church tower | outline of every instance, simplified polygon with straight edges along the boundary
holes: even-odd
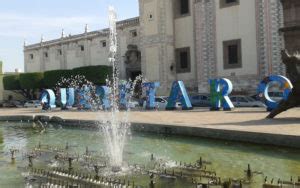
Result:
[[[172,81],[176,80],[175,73],[175,69],[174,40],[174,22],[173,5],[172,0],[139,0],[140,12],[140,28],[141,44],[142,72],[146,79],[150,81],[159,81],[161,85],[160,89],[158,91],[159,94],[166,94],[170,89]]]

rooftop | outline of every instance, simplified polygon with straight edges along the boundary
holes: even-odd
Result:
[[[46,41],[42,41],[39,43],[37,43],[29,45],[25,45],[24,47],[24,51],[37,49],[41,47],[41,46],[45,47],[49,47],[55,45],[61,44],[64,43],[75,42],[84,38],[90,39],[101,36],[108,36],[109,32],[109,30],[110,29],[106,28],[105,29],[88,32],[83,33],[74,35],[69,35],[65,37],[60,37],[62,38]],[[118,29],[122,29],[127,27],[139,25],[139,17],[136,17],[132,18],[120,21],[117,22],[117,27]]]

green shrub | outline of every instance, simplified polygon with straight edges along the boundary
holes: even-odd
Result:
[[[112,66],[105,66],[101,65],[99,66],[91,66],[75,68],[71,70],[57,70],[47,71],[43,73],[39,72],[31,73],[23,73],[19,75],[10,75],[4,76],[3,80],[4,88],[7,90],[16,90],[27,89],[25,90],[33,89],[52,88],[54,88],[58,81],[63,77],[68,79],[72,75],[74,76],[79,75],[83,75],[88,80],[92,82],[97,85],[101,85],[105,84],[105,79],[106,81],[107,76],[111,76],[112,72]]]
[[[72,71],[74,76],[77,75],[81,75],[85,76],[86,79],[92,82],[97,85],[101,85],[105,84],[105,79],[106,81],[107,76],[111,76],[112,72],[112,68],[111,66],[107,66],[101,65],[99,66],[90,66],[75,68]]]
[[[67,78],[69,78],[72,74],[72,70],[51,70],[53,71],[48,71],[44,72],[44,82],[43,80],[45,87],[50,88],[54,88],[57,83],[62,77]]]
[[[3,77],[3,81],[4,89],[7,90],[19,90],[21,89],[19,79],[19,75],[17,74],[13,75],[6,75]]]
[[[43,88],[43,82],[44,74],[40,72],[37,72],[33,73],[24,73],[20,74],[20,83],[21,89],[38,89]]]

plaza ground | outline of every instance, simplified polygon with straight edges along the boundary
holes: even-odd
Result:
[[[288,111],[284,112],[273,119],[265,119],[268,114],[264,108],[239,108],[232,111],[210,111],[206,108],[197,108],[189,111],[175,110],[177,111],[140,111],[136,110],[129,113],[128,118],[132,124],[131,128],[133,131],[158,133],[159,134],[167,134],[202,137],[232,141],[245,142],[278,146],[291,147],[300,149],[300,108],[295,108]],[[99,112],[73,110],[65,111],[58,109],[51,111],[43,112],[38,108],[2,108],[0,111],[0,121],[23,121],[34,120],[49,121],[52,123],[58,123],[70,126],[89,128],[98,127],[99,123],[110,121],[110,112],[97,111]],[[120,112],[120,118],[124,118],[124,112]],[[95,124],[95,121],[100,122]]]
[[[179,110],[175,111],[132,111],[129,115],[129,119],[132,123],[145,124],[194,127],[229,130],[275,134],[298,136],[300,137],[300,108],[295,108],[282,113],[273,119],[265,119],[268,113],[264,108],[239,108],[232,111],[210,111],[205,108],[199,108],[189,111],[183,111]],[[25,116],[45,115],[48,116],[57,116],[67,120],[92,120],[108,121],[110,112],[104,112],[100,111],[96,112],[72,110],[70,111],[62,111],[59,109],[47,112],[42,112],[41,109],[35,108],[2,108],[0,111],[0,116],[16,116],[20,115]]]

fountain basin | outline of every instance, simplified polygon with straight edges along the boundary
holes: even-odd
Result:
[[[208,139],[145,133],[133,132],[129,138],[125,146],[124,155],[124,165],[128,170],[123,172],[118,170],[111,171],[112,167],[105,168],[106,165],[98,163],[99,169],[99,176],[113,179],[117,182],[119,181],[133,182],[137,185],[148,186],[151,181],[150,174],[138,173],[138,169],[142,172],[144,168],[151,169],[153,164],[158,161],[162,161],[165,166],[160,168],[161,172],[155,171],[151,171],[155,183],[155,187],[195,187],[190,178],[181,178],[180,172],[183,176],[192,175],[199,172],[191,166],[201,157],[203,162],[208,160],[211,164],[207,165],[207,170],[215,171],[218,176],[225,180],[228,178],[238,179],[244,177],[248,164],[251,164],[251,170],[256,171],[263,172],[263,175],[256,175],[255,180],[250,187],[260,187],[264,180],[265,176],[268,176],[270,182],[273,177],[275,183],[278,179],[285,180],[290,180],[291,175],[295,181],[300,172],[299,150],[280,147],[276,147]],[[95,131],[92,129],[86,129],[78,128],[74,125],[72,129],[58,124],[48,124],[45,131],[42,132],[38,126],[33,127],[31,123],[9,123],[0,123],[0,154],[0,187],[18,186],[21,187],[25,185],[27,181],[24,177],[28,171],[28,160],[25,156],[40,144],[42,149],[49,148],[65,151],[67,144],[69,155],[74,154],[74,158],[72,165],[74,176],[81,176],[93,176],[87,178],[94,178],[96,174],[92,165],[88,168],[80,166],[84,163],[85,157],[77,161],[75,154],[86,154],[86,146],[88,146],[89,153],[95,157],[94,162],[102,157],[101,161],[106,161],[104,138],[101,132]],[[68,160],[64,165],[58,166],[53,161],[55,157],[50,153],[41,157],[33,158],[33,168],[49,171],[54,171],[59,174],[64,170],[68,170]],[[14,147],[20,151],[15,154],[15,162],[11,162],[11,156],[9,150]],[[177,170],[183,166],[190,167],[185,169]],[[134,172],[128,168],[135,166]],[[63,158],[64,151],[62,155],[58,157]],[[162,169],[166,167],[166,173]],[[33,178],[32,181],[38,181]]]

